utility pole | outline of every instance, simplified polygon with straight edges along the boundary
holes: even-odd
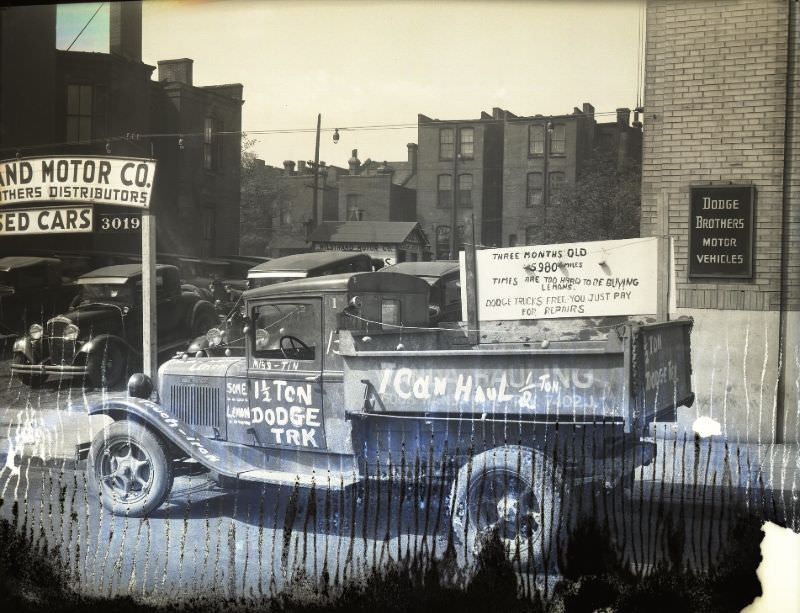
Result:
[[[452,191],[453,196],[452,200],[451,213],[450,244],[449,242],[450,259],[454,260],[458,259],[456,236],[457,232],[458,182],[458,156],[460,155],[458,146],[459,128],[457,125],[453,127],[453,168]]]
[[[313,211],[312,214],[312,232],[319,225],[318,202],[319,178],[319,159],[320,143],[321,121],[321,114],[318,114],[318,117],[316,131],[316,139],[314,163]]]

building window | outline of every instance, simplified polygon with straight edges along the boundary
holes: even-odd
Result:
[[[350,221],[362,221],[364,211],[359,208],[359,194],[346,194],[347,220]]]
[[[67,88],[66,136],[67,142],[80,142],[92,140],[93,98],[93,86],[69,84]]]
[[[204,169],[209,170],[215,170],[220,167],[219,152],[219,139],[218,134],[220,127],[217,120],[212,117],[206,117],[204,125],[203,156],[204,154]]]
[[[441,225],[436,227],[435,259],[440,260],[449,258],[449,250],[450,226],[446,225]]]
[[[469,159],[474,157],[474,128],[463,128],[460,130],[459,153],[462,158]]]
[[[527,174],[527,195],[526,206],[530,207],[541,206],[543,199],[543,178],[542,173],[537,172]]]
[[[454,132],[453,128],[442,128],[439,133],[440,139],[440,159],[452,159],[454,152]]]
[[[458,177],[458,207],[471,208],[472,206],[472,198],[473,178],[471,174],[463,174]]]
[[[517,245],[517,234],[509,234],[508,243],[510,248],[511,247],[516,247]]]
[[[550,141],[550,154],[565,154],[566,150],[566,127],[562,124],[557,124],[553,126]]]
[[[533,245],[537,243],[536,236],[537,230],[536,226],[532,225],[527,225],[525,229],[525,245]]]
[[[563,172],[557,171],[549,173],[549,193],[548,195],[549,203],[558,203],[565,181],[565,176]]]
[[[452,175],[438,175],[437,198],[437,208],[450,208],[452,205]]]
[[[543,124],[534,124],[529,126],[529,155],[541,155],[544,153],[545,127]]]

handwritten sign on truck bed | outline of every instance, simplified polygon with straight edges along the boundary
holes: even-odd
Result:
[[[476,253],[478,319],[485,321],[651,314],[657,311],[656,299],[657,237],[618,240],[528,246],[481,250]],[[466,305],[466,284],[462,283],[462,304]],[[462,253],[462,280],[466,277]]]

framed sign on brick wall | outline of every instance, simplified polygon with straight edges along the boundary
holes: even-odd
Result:
[[[689,261],[688,274],[689,278],[752,278],[755,228],[755,187],[751,185],[695,186],[690,188]]]

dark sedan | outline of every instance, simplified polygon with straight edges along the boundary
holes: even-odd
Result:
[[[128,370],[141,359],[142,324],[142,281],[141,264],[128,264],[101,268],[81,276],[77,281],[80,291],[66,312],[48,320],[45,325],[32,324],[26,335],[15,342],[11,371],[29,385],[41,384],[50,374],[84,376],[93,387],[113,387],[122,382]],[[191,292],[182,291],[178,270],[175,266],[157,265],[155,277],[159,352],[169,351],[184,345],[187,340],[213,326],[217,320],[213,305]]]

